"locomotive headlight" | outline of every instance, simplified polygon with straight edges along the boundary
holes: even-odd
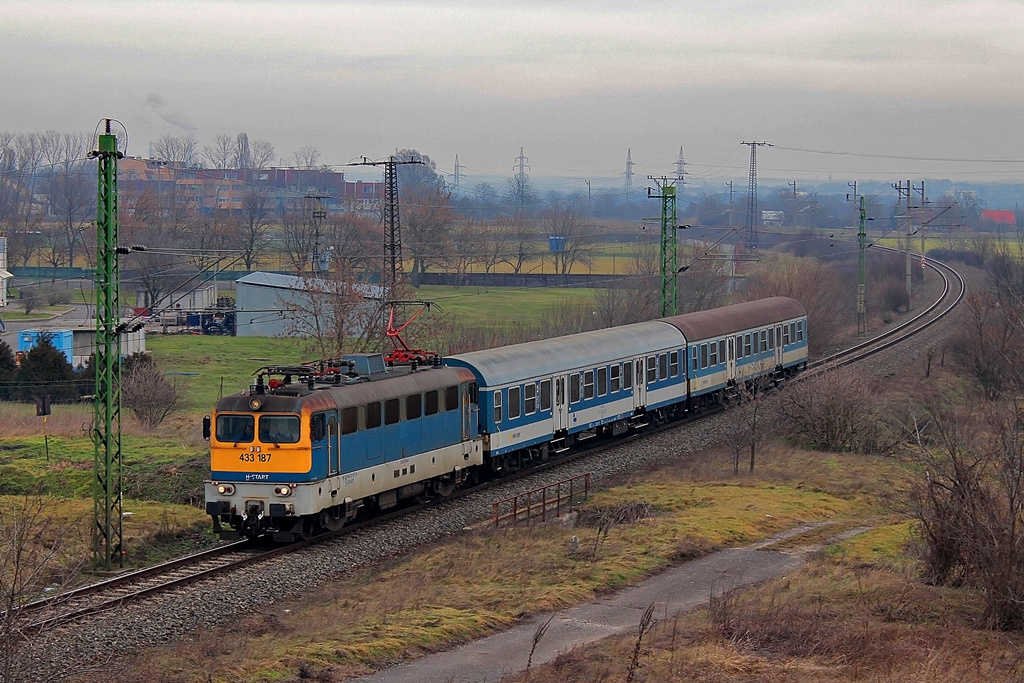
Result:
[[[248,405],[251,410],[256,411],[260,410],[263,404],[261,399],[257,397],[252,397],[249,401]]]
[[[235,489],[234,485],[228,484],[220,484],[217,488],[218,493],[222,495],[230,495],[234,493]]]
[[[274,489],[274,493],[279,496],[285,497],[291,495],[291,488],[286,485],[281,486],[276,486]]]

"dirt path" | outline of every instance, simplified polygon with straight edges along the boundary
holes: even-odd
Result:
[[[656,604],[654,615],[660,619],[704,605],[712,591],[753,584],[774,577],[782,576],[800,566],[809,548],[802,548],[797,552],[778,552],[764,549],[781,540],[801,534],[815,527],[807,526],[792,530],[745,548],[725,550],[668,570],[637,585],[601,599],[557,612],[533,654],[532,664],[536,666],[552,660],[561,652],[611,636],[635,631],[642,615],[652,602]],[[525,669],[537,628],[551,617],[551,612],[533,616],[511,630],[475,641],[453,650],[434,654],[353,681],[360,683],[496,683],[505,675]]]

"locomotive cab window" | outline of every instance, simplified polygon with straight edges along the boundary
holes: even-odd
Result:
[[[311,420],[310,424],[311,430],[311,439],[314,441],[318,441],[323,440],[326,435],[326,426],[325,415],[321,413],[311,415]]]
[[[447,388],[444,390],[445,400],[445,410],[457,410],[459,407],[459,393],[458,386],[452,386]]]
[[[254,431],[254,419],[252,415],[223,415],[217,415],[215,431],[217,440],[223,442],[248,443],[253,441]]]
[[[284,416],[262,415],[259,421],[259,437],[261,441],[269,443],[298,443],[300,436],[300,420],[298,416]]]

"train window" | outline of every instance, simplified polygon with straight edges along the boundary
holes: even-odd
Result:
[[[797,341],[804,341],[804,322],[799,320],[796,324],[797,328]]]
[[[618,392],[620,387],[620,374],[621,370],[619,365],[615,364],[609,368],[610,389],[608,390],[612,393]]]
[[[502,394],[501,390],[493,391],[494,411],[494,423],[499,425],[502,420]]]
[[[406,419],[409,420],[417,419],[421,416],[422,408],[422,399],[420,394],[414,394],[406,396]]]
[[[594,370],[586,370],[583,375],[583,396],[585,400],[588,400],[594,398]]]
[[[596,372],[596,378],[597,392],[598,396],[603,396],[608,393],[607,386],[608,369],[605,367],[599,367]]]
[[[672,351],[669,355],[669,373],[671,377],[675,377],[679,375],[679,358],[682,352],[678,351]]]
[[[543,380],[540,384],[540,407],[541,411],[549,411],[551,408],[551,380]]]
[[[397,397],[392,399],[389,399],[384,402],[384,424],[389,425],[398,423],[400,420],[400,401]]]
[[[705,343],[700,345],[699,349],[700,353],[700,368],[705,370],[708,366],[708,345]]]
[[[719,364],[718,345],[716,342],[711,342],[709,345],[709,362],[710,366],[716,366]]]
[[[652,355],[647,357],[647,365],[646,380],[648,384],[654,383],[657,378],[657,357]]]
[[[467,385],[470,397],[470,402],[474,404],[479,404],[478,387],[476,382],[472,382]]]
[[[347,407],[342,410],[342,435],[349,434],[356,432],[358,428],[358,409],[355,407]]]
[[[690,347],[691,349],[691,372],[695,372],[698,368],[699,364],[699,352],[697,347],[698,346],[694,345]]]
[[[311,439],[314,441],[321,441],[326,435],[325,414],[314,414],[311,418]]]
[[[790,345],[790,328],[788,323],[782,327],[783,332],[782,337],[782,342],[783,346]]]
[[[524,387],[524,413],[527,415],[531,415],[536,412],[537,400],[537,385],[534,383],[527,383]]]
[[[519,418],[521,414],[521,387],[516,386],[508,388],[508,416],[510,420]]]
[[[250,415],[223,415],[217,415],[216,426],[216,439],[222,442],[248,443],[253,441],[254,431],[254,417]]]
[[[769,328],[768,333],[768,349],[775,349],[775,332],[774,328]]]
[[[258,431],[260,440],[269,443],[298,443],[300,436],[300,420],[298,416],[282,416],[262,415],[259,421]]]
[[[366,404],[366,412],[365,416],[366,428],[369,429],[380,427],[382,414],[380,402],[374,402]]]
[[[633,361],[626,361],[623,365],[622,382],[623,380],[623,389],[628,390],[632,388],[633,366]]]
[[[737,335],[735,339],[735,346],[736,358],[740,359],[744,357],[744,352],[743,335]]]
[[[726,359],[726,340],[720,340],[717,345],[718,345],[718,353],[719,363],[724,363]]]
[[[658,362],[659,379],[663,380],[667,379],[668,375],[668,353],[663,353],[659,355]]]
[[[768,349],[767,336],[767,330],[760,330],[760,351],[765,351]]]
[[[749,356],[753,354],[752,347],[751,333],[746,333],[744,336],[744,356]]]
[[[458,386],[453,386],[445,388],[445,410],[457,410],[459,407],[459,395]]]
[[[424,393],[425,402],[425,406],[424,414],[428,416],[437,414],[439,412],[438,401],[438,394],[437,390],[432,390]]]
[[[580,377],[579,373],[574,373],[569,376],[568,385],[569,383],[569,397],[570,403],[578,403],[580,400]]]

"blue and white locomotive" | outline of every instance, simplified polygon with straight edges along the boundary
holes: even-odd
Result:
[[[429,366],[386,367],[379,355],[358,354],[316,365],[269,366],[258,371],[256,383],[244,392],[220,399],[204,430],[211,441],[211,479],[206,482],[206,509],[222,538],[271,534],[278,540],[290,540],[322,529],[336,529],[363,510],[386,510],[404,499],[445,496],[461,484],[495,476],[570,449],[580,441],[597,436],[616,436],[720,403],[741,384],[762,376],[786,377],[807,366],[808,346],[806,310],[793,298],[775,297],[691,314],[446,357]]]

